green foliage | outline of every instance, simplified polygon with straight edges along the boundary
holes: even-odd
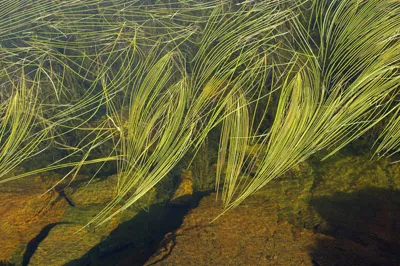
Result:
[[[8,1],[3,3],[0,13],[0,88],[0,183],[48,170],[67,169],[66,176],[74,176],[89,163],[99,168],[93,175],[101,174],[101,169],[115,163],[118,177],[117,196],[91,222],[100,224],[134,204],[170,174],[183,160],[190,161],[189,155],[200,157],[211,133],[219,132],[219,145],[216,156],[216,190],[220,192],[226,210],[236,207],[247,197],[320,150],[327,150],[329,157],[379,123],[388,121],[376,145],[376,152],[383,156],[399,152],[399,53],[400,2],[392,0],[222,1],[145,1],[141,3],[123,0],[85,1],[84,7],[80,1]],[[34,156],[51,149],[62,151],[62,156],[53,160],[49,158],[46,166],[17,176],[5,177],[14,168]],[[200,189],[210,185],[207,179],[197,179],[194,184]]]

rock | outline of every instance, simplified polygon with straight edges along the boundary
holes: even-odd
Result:
[[[180,183],[173,196],[171,200],[170,199],[170,204],[175,205],[185,205],[190,204],[191,198],[192,200],[193,190],[193,185],[192,172],[189,170],[182,170],[181,173],[180,179]]]
[[[278,220],[278,207],[275,203],[265,204],[269,196],[262,194],[248,198],[246,202],[230,212],[222,216],[210,225],[211,220],[217,216],[222,211],[221,204],[215,201],[215,193],[202,199],[198,208],[194,209],[186,216],[180,229],[173,233],[172,252],[163,246],[145,265],[262,265],[301,265],[301,261],[307,256],[308,249],[306,244],[308,240],[307,235],[302,239],[293,237],[292,226],[288,223],[283,223]],[[265,261],[260,264],[261,259],[269,254],[278,254],[279,250],[285,250],[285,255],[281,254],[272,260],[274,264],[269,264]],[[291,255],[302,253],[301,257]],[[283,241],[278,242],[278,238]]]
[[[144,264],[144,266],[148,266],[163,260],[169,256],[173,249],[175,245],[175,234],[171,232],[167,234],[166,234],[161,242],[160,241],[159,247],[156,253],[152,255],[150,259]]]
[[[60,197],[58,193],[53,190],[47,193],[44,193],[53,186],[60,177],[56,175],[40,175],[8,182],[0,185],[0,234],[2,237],[2,242],[0,250],[0,260],[3,260],[20,265],[28,243],[31,239],[35,238],[46,225],[59,222],[62,218],[67,207],[68,203]]]
[[[115,216],[111,221],[95,230],[82,228],[107,205],[115,194],[116,175],[105,179],[94,179],[91,184],[87,185],[88,177],[78,176],[69,187],[64,187],[70,182],[67,180],[47,193],[43,194],[61,179],[60,175],[50,174],[22,179],[0,185],[0,234],[3,238],[0,250],[0,259],[20,266],[23,260],[31,265],[63,265],[71,260],[78,259],[95,246],[122,222],[135,215],[136,210],[127,210],[123,214]]]
[[[88,179],[75,186],[71,187],[67,187],[65,190],[66,195],[76,207],[85,207],[98,204],[103,204],[109,202],[114,198],[116,194],[117,181],[117,175],[113,175],[104,179],[94,179],[90,183]]]
[[[400,200],[399,183],[400,169],[399,164],[390,164],[388,160],[372,161],[362,156],[347,156],[339,155],[322,162],[300,164],[298,168],[291,171],[290,176],[275,179],[234,209],[224,214],[211,224],[210,222],[223,211],[221,204],[215,201],[215,194],[203,198],[198,207],[185,216],[183,223],[179,229],[166,235],[166,239],[173,239],[173,244],[165,245],[165,240],[153,257],[145,265],[165,266],[172,265],[283,265],[397,265],[400,260],[400,228],[397,222],[400,218]]]
[[[88,251],[101,241],[102,236],[86,229],[82,229],[82,225],[76,224],[61,224],[56,226],[51,230],[46,238],[40,243],[39,247],[33,255],[33,256],[30,260],[29,265],[33,266],[37,265],[38,266],[43,265],[60,266],[65,264],[74,259],[78,259],[85,255]]]
[[[400,218],[400,164],[390,164],[390,160],[384,159],[374,162],[365,157],[339,155],[324,162],[302,163],[285,175],[272,181],[237,207],[210,224],[211,220],[220,214],[223,209],[220,203],[215,201],[215,195],[205,196],[197,208],[192,210],[185,218],[181,227],[165,235],[159,249],[146,264],[151,265],[313,265],[394,265],[400,258],[397,254],[400,247],[400,230],[398,222]],[[44,194],[59,180],[60,176],[50,174],[18,180],[0,185],[0,233],[3,237],[0,252],[0,261],[21,265],[23,261],[29,261],[31,265],[74,265],[75,261],[96,264],[91,256],[114,254],[115,250],[123,250],[127,246],[139,250],[135,258],[148,247],[143,244],[150,231],[142,230],[144,238],[137,238],[135,242],[128,232],[140,225],[158,218],[164,206],[150,208],[153,212],[147,221],[142,210],[142,220],[136,220],[137,209],[129,208],[99,228],[82,229],[115,195],[116,176],[94,180],[86,186],[87,177],[79,177],[65,190],[56,189]],[[193,192],[192,172],[184,169],[181,173],[180,183],[171,201],[171,205],[186,206],[190,204]],[[154,200],[158,191],[152,190],[140,205]],[[185,208],[170,208],[179,211]],[[128,220],[134,223],[124,223]]]

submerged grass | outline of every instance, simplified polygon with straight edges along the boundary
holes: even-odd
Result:
[[[399,150],[399,58],[400,2],[391,0],[277,1],[152,1],[134,2],[122,0],[86,1],[84,6],[78,1],[27,1],[5,1],[0,9],[0,62],[1,66],[0,121],[0,183],[43,171],[68,168],[66,176],[74,177],[88,164],[100,165],[95,175],[107,164],[116,162],[118,175],[115,199],[90,222],[100,225],[136,202],[166,176],[188,154],[196,154],[212,131],[220,133],[216,174],[216,189],[220,191],[226,211],[233,208],[272,180],[320,150],[328,150],[330,156],[381,122],[388,121],[376,145],[376,152],[383,156],[396,154]],[[53,160],[47,158],[49,166],[16,176],[7,176],[16,166],[50,149],[63,150],[63,157]],[[251,179],[245,175],[250,172],[256,172]],[[258,147],[249,154],[249,147]],[[25,15],[10,16],[12,12]]]

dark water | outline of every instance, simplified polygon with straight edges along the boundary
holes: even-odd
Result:
[[[331,196],[321,197],[311,200],[310,204],[315,208],[320,216],[325,220],[327,224],[323,226],[313,229],[335,239],[329,239],[319,240],[316,244],[311,253],[315,265],[345,265],[349,266],[354,265],[400,265],[400,191],[394,190],[375,188],[358,190],[352,193],[336,193]]]
[[[208,192],[194,194],[192,202],[186,205],[156,204],[151,205],[148,211],[141,211],[132,219],[121,224],[114,230],[110,233],[106,239],[94,247],[79,259],[69,262],[64,266],[126,266],[139,266],[144,264],[156,251],[160,247],[159,245],[163,238],[168,233],[173,232],[181,226],[184,217],[191,209],[196,207],[202,197],[206,196],[210,193]]]

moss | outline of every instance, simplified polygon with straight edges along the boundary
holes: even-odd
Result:
[[[393,189],[400,190],[400,163],[394,163],[396,164],[391,164],[386,170],[386,172],[389,178],[391,178]]]
[[[400,164],[390,164],[390,160],[384,159],[377,161],[371,161],[367,156],[361,156],[347,155],[343,153],[334,156],[323,162],[315,160],[311,163],[305,162],[292,169],[283,176],[272,181],[256,194],[267,195],[270,202],[276,203],[279,209],[278,214],[279,219],[288,221],[297,226],[302,227],[321,230],[329,227],[329,223],[319,213],[312,202],[322,197],[331,197],[340,193],[345,198],[347,194],[349,198],[347,201],[342,198],[342,202],[352,202],[357,205],[352,194],[365,189],[375,189],[398,190],[400,181]]]

